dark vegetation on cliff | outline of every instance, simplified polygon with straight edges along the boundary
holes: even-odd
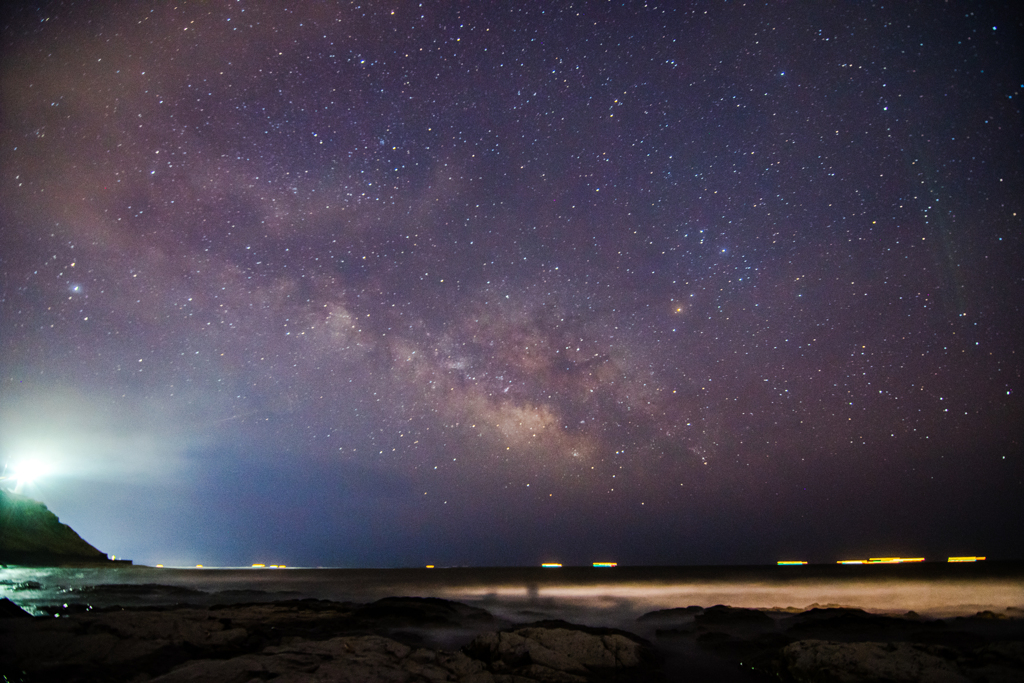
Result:
[[[21,495],[0,489],[0,564],[39,565],[60,565],[86,563],[109,562],[107,556],[81,538],[73,529],[62,523],[44,504]]]

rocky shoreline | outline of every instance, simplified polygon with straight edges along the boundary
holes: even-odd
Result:
[[[459,681],[465,683],[495,683],[635,681],[928,681],[994,683],[1024,680],[1024,617],[1017,608],[948,619],[926,619],[917,615],[885,616],[845,607],[815,607],[805,610],[764,610],[694,606],[651,612],[638,618],[633,629],[596,628],[554,620],[514,624],[477,607],[438,598],[392,597],[364,604],[311,599],[236,604],[90,608],[87,603],[61,603],[34,618],[7,599],[0,601],[0,673],[9,681],[329,681]]]

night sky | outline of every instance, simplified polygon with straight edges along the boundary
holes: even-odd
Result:
[[[1024,149],[1022,24],[1013,3],[265,2],[53,2],[8,9],[3,21],[0,163],[0,456],[9,465],[33,458],[51,471],[25,488],[101,550],[142,563],[341,566],[747,563],[891,556],[1024,558],[1024,410],[1022,404]]]

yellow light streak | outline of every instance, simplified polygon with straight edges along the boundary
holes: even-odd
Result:
[[[264,568],[267,566],[264,564],[251,564],[252,568]]]
[[[559,563],[543,563],[541,568],[561,568],[563,564]]]
[[[612,562],[594,562],[593,565],[595,567],[600,567],[605,568],[616,567],[618,563]]]
[[[925,561],[924,557],[916,558],[888,557],[880,557],[878,558],[870,558],[866,560],[846,560],[838,561],[838,564],[855,565],[859,564],[864,565],[889,564],[916,563]]]
[[[912,558],[890,557],[883,558],[869,558],[868,563],[871,564],[893,564],[906,563],[923,562],[925,558]]]
[[[808,564],[807,561],[778,561],[776,565],[789,566],[795,566],[804,565]]]
[[[948,562],[952,563],[969,562],[984,561],[986,558],[983,556],[959,556],[955,557],[949,557]]]

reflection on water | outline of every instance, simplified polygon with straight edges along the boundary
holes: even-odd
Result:
[[[33,613],[45,605],[135,606],[186,603],[205,605],[287,599],[305,597],[364,603],[394,595],[441,597],[476,605],[515,621],[554,617],[596,625],[622,625],[647,612],[672,607],[724,604],[739,607],[804,609],[815,604],[852,606],[880,613],[903,613],[912,610],[922,615],[942,617],[1024,607],[1024,564],[991,562],[967,564],[926,564],[893,566],[707,567],[657,568],[638,567],[542,569],[538,568],[364,569],[183,569],[136,567],[100,568],[0,568],[0,597],[6,597]]]

